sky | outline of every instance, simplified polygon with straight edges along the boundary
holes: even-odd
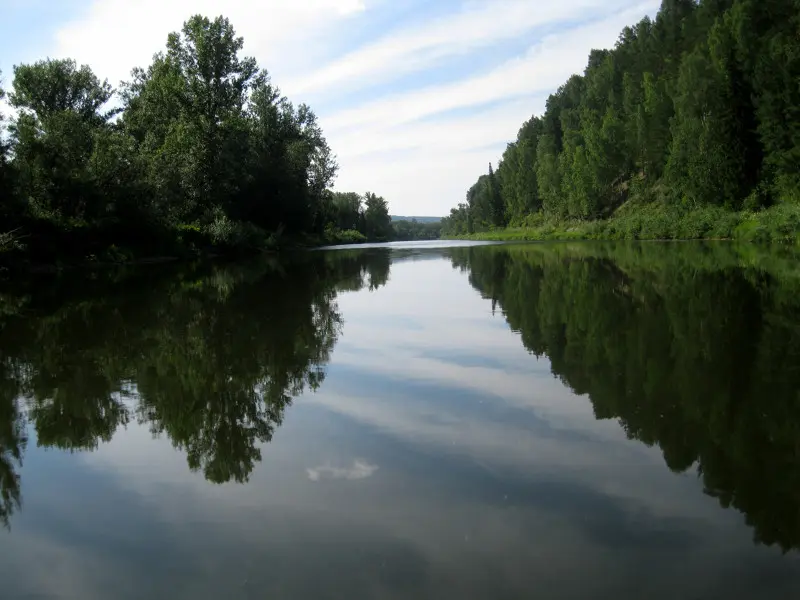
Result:
[[[0,0],[0,64],[6,89],[11,87],[13,65],[48,57],[70,57],[93,68],[96,74],[115,85],[127,79],[133,66],[148,66],[153,54],[164,47],[168,32],[177,31],[190,15],[227,16],[245,41],[244,54],[254,56],[290,100],[311,105],[340,164],[335,189],[345,191],[372,191],[388,199],[392,214],[423,216],[449,214],[449,209],[464,200],[467,188],[498,159],[523,122],[544,109],[546,98],[572,74],[583,72],[591,48],[612,48],[624,26],[656,13],[661,0],[58,0]]]

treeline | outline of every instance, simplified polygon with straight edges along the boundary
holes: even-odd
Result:
[[[441,221],[434,221],[424,222],[411,218],[410,220],[404,219],[393,220],[392,224],[394,231],[394,239],[400,241],[429,240],[439,239],[441,236],[442,225]]]
[[[645,18],[633,27],[626,27],[612,50],[593,50],[583,75],[574,75],[547,100],[545,114],[533,117],[521,127],[516,141],[508,145],[495,171],[491,167],[468,191],[465,202],[454,208],[442,227],[446,235],[468,234],[506,226],[534,225],[544,220],[595,220],[609,217],[628,200],[689,211],[712,207],[727,210],[759,211],[774,204],[800,203],[800,0],[664,0],[655,20]],[[798,210],[790,220],[796,229],[800,228]]]
[[[800,280],[796,268],[796,256],[781,258],[772,253],[766,262],[753,252],[739,256],[732,246],[594,245],[535,245],[451,249],[453,265],[468,272],[471,284],[496,305],[529,352],[549,358],[553,374],[578,394],[587,394],[598,418],[618,420],[630,438],[659,447],[669,468],[678,473],[696,469],[707,494],[745,514],[758,542],[788,550],[800,548],[800,514],[797,509],[800,489],[800,405],[797,400],[800,381]]]
[[[369,241],[376,242],[423,240],[439,239],[441,232],[441,222],[422,223],[415,219],[407,220],[393,220],[389,214],[388,203],[381,197],[369,192],[362,196],[353,192],[334,192],[332,198],[332,219],[326,227],[325,239],[334,242],[345,242],[356,243]]]
[[[20,468],[31,431],[38,446],[73,451],[90,451],[113,438],[117,430],[132,421],[144,424],[185,453],[189,468],[201,471],[210,482],[245,482],[261,457],[261,446],[271,439],[292,399],[305,390],[316,390],[325,380],[325,367],[343,324],[335,301],[339,292],[379,288],[387,283],[390,265],[388,252],[306,253],[287,271],[276,260],[264,259],[232,268],[209,264],[180,269],[156,267],[126,273],[115,270],[80,276],[15,280],[0,298],[0,523],[8,521],[22,501]]]
[[[339,196],[330,191],[338,165],[312,110],[304,104],[294,107],[253,58],[241,56],[243,42],[227,19],[194,16],[185,23],[180,33],[169,34],[166,49],[154,55],[152,65],[133,69],[131,79],[114,91],[107,81],[100,81],[88,66],[78,66],[74,61],[50,59],[14,67],[13,90],[7,97],[16,114],[7,124],[7,136],[0,137],[0,250],[18,250],[35,259],[51,260],[66,255],[84,256],[101,253],[108,259],[128,248],[148,253],[203,250],[255,249],[274,243],[279,236],[321,238],[343,220]],[[368,194],[363,235],[381,239],[389,217],[386,202]]]

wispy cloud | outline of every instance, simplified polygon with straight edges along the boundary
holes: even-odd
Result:
[[[404,91],[358,105],[326,118],[326,125],[332,131],[345,130],[373,123],[383,125],[396,125],[459,108],[477,106],[494,101],[528,97],[538,93],[552,91],[565,81],[568,76],[582,69],[592,48],[609,46],[621,29],[642,11],[635,9],[621,12],[599,21],[547,36],[531,46],[523,56],[512,59],[485,73],[479,73],[455,82],[432,86],[419,90]]]
[[[415,90],[402,90],[322,117],[330,141],[339,154],[343,168],[338,184],[339,188],[378,189],[396,205],[402,203],[403,210],[416,214],[446,214],[449,208],[462,200],[467,189],[491,162],[497,161],[507,142],[513,141],[522,122],[543,110],[546,97],[573,73],[582,72],[590,49],[611,46],[624,26],[640,18],[655,4],[648,2],[545,37],[530,46],[524,55],[507,61],[484,73],[476,73],[457,81]],[[381,160],[383,153],[393,149],[405,149],[407,154],[395,160]],[[452,117],[452,111],[461,111],[457,117]]]
[[[163,49],[168,33],[179,30],[183,22],[192,14],[203,14],[211,17],[222,15],[228,17],[245,40],[247,52],[258,57],[262,64],[289,62],[291,57],[302,58],[301,43],[337,27],[341,21],[362,13],[365,9],[364,0],[168,0],[94,0],[84,12],[62,27],[56,34],[53,46],[55,56],[71,56],[80,62],[89,63],[101,76],[109,78],[113,83],[127,78],[132,67],[147,65],[155,52]]]
[[[312,481],[319,481],[323,479],[333,479],[356,480],[365,479],[371,476],[378,470],[378,466],[370,464],[363,460],[355,460],[351,467],[336,467],[329,465],[324,465],[306,469],[308,478]]]
[[[452,13],[438,18],[428,23],[416,23],[408,28],[386,36],[353,51],[308,75],[299,75],[291,80],[285,88],[291,93],[314,91],[327,92],[339,85],[357,88],[396,77],[401,74],[430,68],[449,57],[467,54],[503,41],[515,39],[537,28],[577,19],[584,19],[600,10],[606,13],[618,10],[626,4],[625,0],[576,0],[560,2],[535,3],[528,0],[507,0],[503,2],[485,1],[468,3]]]

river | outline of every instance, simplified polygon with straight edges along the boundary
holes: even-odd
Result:
[[[162,265],[9,281],[0,294],[0,594],[5,598],[133,599],[577,598],[791,598],[800,590],[800,274],[792,253],[719,243],[573,243],[517,245],[432,242],[327,249],[234,264]]]

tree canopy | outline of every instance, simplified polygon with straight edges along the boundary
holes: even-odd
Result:
[[[18,112],[9,125],[9,144],[0,147],[1,235],[18,230],[26,255],[43,260],[93,256],[108,259],[122,258],[124,251],[147,254],[256,249],[265,247],[280,236],[321,239],[326,231],[353,230],[372,240],[392,239],[387,201],[368,192],[351,212],[357,216],[344,223],[342,195],[331,192],[339,166],[314,113],[307,104],[293,105],[252,57],[242,55],[243,42],[227,18],[195,15],[186,21],[180,31],[169,34],[165,48],[154,55],[151,65],[136,68],[118,90],[96,76],[88,65],[79,65],[72,59],[49,59],[15,66],[10,103]]]
[[[605,219],[629,199],[690,207],[717,206],[730,210],[755,210],[779,203],[800,203],[800,87],[800,1],[793,0],[664,0],[654,21],[648,17],[622,31],[613,50],[592,50],[584,73],[573,76],[548,98],[544,113],[530,118],[520,129],[516,140],[508,145],[496,169],[480,177],[442,225],[446,235],[474,233],[506,225],[521,225],[532,215],[575,220]]]

